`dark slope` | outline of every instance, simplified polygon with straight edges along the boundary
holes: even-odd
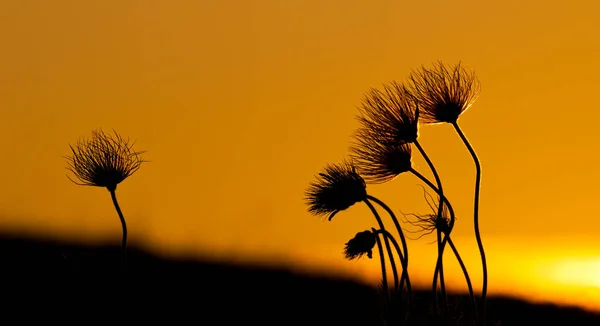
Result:
[[[0,294],[3,298],[0,307],[0,319],[7,325],[38,322],[87,325],[92,324],[134,324],[259,325],[375,325],[379,324],[377,295],[374,289],[354,282],[323,277],[300,275],[284,269],[274,269],[196,261],[177,261],[162,259],[131,247],[129,254],[127,276],[120,275],[120,251],[115,248],[76,246],[47,241],[9,238],[3,236],[0,240],[0,257],[2,264],[0,272]],[[501,320],[503,325],[543,325],[548,324],[581,325],[600,325],[600,317],[581,310],[547,305],[535,305],[512,299],[490,298],[488,315],[495,320]],[[418,293],[420,301],[428,302],[429,292]],[[451,301],[460,301],[468,309],[466,298],[454,297]],[[426,303],[422,314],[426,314]]]

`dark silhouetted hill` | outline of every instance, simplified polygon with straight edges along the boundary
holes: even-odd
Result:
[[[231,325],[380,325],[378,296],[374,288],[347,280],[297,274],[289,270],[211,262],[167,260],[131,247],[128,257],[128,274],[120,274],[120,252],[118,248],[78,246],[47,241],[4,237],[0,238],[0,258],[2,263],[0,271],[0,321],[7,325],[44,324],[67,324],[90,325],[96,324]],[[600,316],[579,309],[545,305],[537,305],[506,298],[491,298],[488,304],[490,318],[501,321],[501,325],[600,325]],[[468,309],[467,297],[452,297],[454,301]],[[417,296],[420,301],[429,302],[430,292],[420,292]],[[427,303],[421,314],[427,314]]]

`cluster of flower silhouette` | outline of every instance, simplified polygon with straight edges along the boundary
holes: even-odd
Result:
[[[326,166],[309,185],[306,195],[309,212],[319,216],[326,216],[330,222],[335,215],[360,202],[365,203],[374,215],[378,227],[360,232],[345,244],[344,255],[351,260],[366,256],[372,259],[374,249],[377,245],[381,266],[385,313],[384,317],[389,324],[406,321],[410,316],[410,309],[414,304],[411,282],[408,271],[409,256],[406,238],[399,221],[392,209],[382,201],[367,192],[367,184],[385,183],[404,173],[411,173],[427,185],[437,196],[436,200],[426,191],[426,198],[434,213],[422,215],[412,214],[415,220],[406,222],[418,227],[424,233],[437,233],[438,256],[432,283],[434,293],[436,312],[443,314],[447,311],[447,302],[442,259],[445,247],[449,245],[464,273],[471,301],[473,320],[475,324],[485,324],[485,306],[487,290],[487,266],[479,228],[478,212],[481,169],[478,157],[457,123],[460,115],[471,106],[479,94],[479,82],[474,73],[464,68],[460,63],[450,66],[437,61],[431,69],[423,67],[412,72],[406,82],[402,84],[395,82],[383,85],[383,90],[374,88],[368,91],[361,104],[358,117],[359,127],[354,134],[349,158]],[[450,202],[444,194],[440,178],[432,162],[419,142],[419,128],[421,124],[430,124],[447,123],[452,125],[473,158],[476,168],[476,176],[474,198],[474,230],[482,261],[483,277],[481,304],[477,304],[468,272],[450,236],[455,222],[455,214]],[[109,134],[97,129],[90,139],[81,139],[71,147],[72,155],[66,156],[68,169],[79,182],[69,177],[77,185],[103,187],[109,191],[122,226],[122,250],[126,264],[127,242],[127,225],[116,197],[116,186],[135,173],[145,161],[141,157],[142,151],[135,151],[131,142],[117,133]],[[429,166],[435,179],[435,185],[412,166],[412,144],[417,149]],[[398,234],[398,239],[387,230],[375,205],[385,210],[393,222]],[[388,284],[386,254],[393,274],[393,288]],[[395,254],[400,263],[397,267]]]
[[[378,247],[381,266],[384,304],[384,318],[387,324],[406,323],[410,320],[410,312],[415,302],[408,271],[409,257],[406,238],[396,215],[385,203],[368,193],[367,184],[385,183],[404,173],[410,173],[422,181],[436,194],[435,198],[425,191],[427,201],[434,213],[425,215],[411,214],[414,220],[402,221],[418,227],[423,234],[436,233],[438,255],[432,283],[435,312],[438,316],[444,316],[449,311],[444,276],[443,257],[445,246],[449,245],[463,272],[467,284],[472,310],[470,319],[474,325],[484,325],[486,321],[487,265],[479,228],[479,200],[481,169],[476,153],[459,126],[458,120],[462,113],[472,105],[480,94],[480,84],[474,72],[465,68],[460,62],[453,66],[436,61],[430,69],[424,66],[412,71],[404,83],[393,82],[383,85],[382,89],[373,88],[368,91],[361,103],[357,117],[359,126],[353,135],[348,158],[334,164],[328,164],[309,185],[305,195],[309,212],[318,216],[326,216],[330,222],[335,215],[360,202],[365,203],[375,217],[378,227],[360,232],[345,244],[344,255],[351,260],[366,256],[372,259],[374,246]],[[419,141],[420,125],[446,123],[451,124],[473,158],[476,168],[473,218],[475,235],[482,262],[483,280],[481,297],[474,294],[469,274],[457,249],[450,236],[456,220],[453,208],[442,187],[442,183],[434,165]],[[425,177],[412,166],[412,144],[427,163],[435,179],[435,183]],[[375,205],[387,212],[397,231],[399,241],[387,230]],[[393,285],[388,284],[385,250],[392,271]],[[401,264],[396,265],[396,256]],[[400,276],[397,268],[401,268]]]

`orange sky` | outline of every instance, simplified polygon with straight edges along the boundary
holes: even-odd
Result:
[[[481,229],[489,260],[491,293],[510,293],[532,299],[582,304],[600,309],[600,222],[596,211],[599,156],[595,123],[600,117],[595,95],[600,86],[598,1],[504,1],[499,5],[475,1],[322,1],[312,0],[130,1],[0,0],[0,145],[4,153],[0,173],[5,186],[0,191],[0,227],[5,230],[119,244],[120,225],[106,189],[73,186],[64,175],[68,144],[100,127],[138,139],[136,147],[147,151],[148,162],[116,191],[130,228],[130,241],[167,254],[209,254],[233,260],[278,260],[307,267],[314,266],[373,280],[378,277],[378,261],[346,262],[340,254],[344,243],[357,232],[374,226],[366,207],[359,205],[328,223],[307,214],[302,192],[324,164],[343,159],[355,124],[356,107],[368,88],[393,80],[403,81],[410,70],[439,59],[451,64],[459,60],[476,71],[482,85],[482,95],[459,121],[482,160]],[[449,125],[423,127],[420,140],[436,164],[459,219],[453,234],[478,287],[481,274],[471,220],[474,169],[471,158]],[[407,174],[388,184],[369,187],[369,192],[385,201],[396,210],[426,212],[418,180]],[[409,242],[412,279],[430,281],[436,249],[422,240]],[[448,277],[464,288],[456,267],[448,255]],[[415,158],[418,171],[431,176],[422,159]]]

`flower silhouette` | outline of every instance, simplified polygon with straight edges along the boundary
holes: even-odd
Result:
[[[418,136],[418,121],[419,111],[414,99],[405,87],[395,82],[383,85],[383,91],[373,88],[368,92],[359,108],[360,113],[357,117],[360,127],[355,131],[350,149],[350,155],[359,171],[368,182],[375,183],[384,183],[390,181],[398,175],[411,170],[411,150],[410,143],[416,143]]]
[[[140,156],[144,152],[137,152],[133,150],[133,144],[130,144],[128,140],[123,138],[114,131],[114,137],[105,133],[101,130],[93,131],[91,139],[80,139],[75,146],[70,146],[73,156],[66,156],[68,168],[80,182],[75,181],[69,177],[71,181],[78,185],[104,187],[113,192],[119,184],[138,170],[144,161]]]
[[[391,180],[400,174],[412,170],[412,153],[410,144],[390,142],[374,130],[368,129],[359,129],[355,135],[355,140],[350,149],[350,156],[353,160],[357,168],[367,181],[371,183],[384,183]]]
[[[419,70],[413,71],[409,78],[409,85],[407,88],[417,100],[419,104],[421,121],[425,123],[455,123],[458,119],[461,113],[468,109],[478,97],[480,92],[480,84],[474,72],[466,69],[459,63],[452,66],[447,66],[438,60],[430,69],[423,67]]]
[[[328,215],[328,219],[331,220],[335,214],[348,208],[358,202],[364,201],[367,197],[366,184],[364,180],[357,172],[353,164],[347,161],[341,162],[343,163],[326,165],[323,172],[319,173],[316,181],[311,182],[305,194],[309,212],[318,215]]]
[[[344,253],[346,258],[350,260],[358,259],[365,255],[371,259],[372,257],[372,250],[377,243],[376,234],[368,230],[361,232],[357,233],[354,238],[350,239],[345,245]]]
[[[413,143],[418,137],[418,127],[419,111],[415,99],[409,91],[404,86],[394,81],[383,85],[383,91],[373,88],[365,96],[359,108],[359,116],[357,116],[361,129],[368,130],[376,133],[388,142],[400,144],[405,143]]]
[[[114,131],[114,136],[104,133],[102,130],[92,131],[92,139],[80,139],[75,146],[70,146],[73,156],[66,156],[67,162],[67,168],[80,182],[75,181],[68,176],[69,180],[78,185],[101,187],[105,187],[110,192],[113,203],[121,221],[122,231],[122,249],[124,257],[126,257],[127,233],[127,229],[126,222],[117,200],[116,195],[116,189],[118,185],[138,170],[144,161],[140,156],[144,152],[137,152],[133,150],[133,144]]]

